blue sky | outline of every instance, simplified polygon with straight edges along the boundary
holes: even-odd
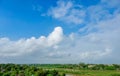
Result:
[[[65,24],[52,18],[49,16],[42,16],[40,15],[47,13],[50,8],[50,7],[58,5],[56,4],[58,0],[52,0],[54,1],[48,0],[44,1],[36,0],[31,0],[27,1],[21,0],[15,1],[17,0],[9,0],[11,1],[5,0],[1,0],[0,10],[1,14],[0,12],[1,20],[1,24],[0,28],[1,36],[9,36],[9,37],[14,39],[16,38],[18,39],[20,37],[26,37],[24,38],[28,37],[35,36],[39,37],[41,35],[45,35],[49,34],[50,30],[51,32],[55,26],[57,26],[62,25],[65,29],[65,33],[68,34],[72,32],[73,31],[77,31],[75,30],[79,28],[73,27],[75,26],[67,27],[72,24],[66,24]],[[92,2],[88,0],[84,1],[85,0],[78,0],[80,4],[84,4],[85,7],[88,7],[89,5],[98,3],[99,0],[97,1],[98,0],[93,0],[93,2]],[[72,25],[74,25],[73,23]],[[65,25],[69,25],[67,26]],[[73,28],[75,29],[72,29]]]
[[[81,62],[92,63],[120,63],[119,56],[120,42],[119,44],[120,38],[119,34],[120,32],[120,1],[118,0],[64,0],[43,0],[45,1],[39,0],[0,0],[0,50],[0,58],[1,56],[0,62],[2,63],[6,63],[10,62],[15,63],[77,63]],[[110,60],[112,59],[113,61]]]
[[[33,0],[29,1],[19,0],[18,1],[14,0],[9,0],[11,1],[5,0],[5,1],[1,1],[1,8],[0,6],[1,10],[0,8],[1,14],[0,13],[1,17],[1,21],[2,23],[0,27],[1,29],[0,28],[1,32],[0,30],[2,36],[8,36],[12,38],[14,38],[13,36],[15,36],[15,38],[23,37],[29,37],[35,35],[38,37],[38,36],[42,34],[45,35],[43,34],[47,35],[48,33],[48,31],[49,33],[56,24],[55,22],[51,20],[52,19],[48,17],[44,17],[40,16],[40,12],[33,8],[38,6],[35,6],[36,1],[31,1]]]

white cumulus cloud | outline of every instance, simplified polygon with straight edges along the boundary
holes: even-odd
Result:
[[[0,52],[0,56],[15,56],[24,54],[36,51],[40,50],[39,51],[41,51],[43,49],[51,47],[57,46],[57,44],[58,44],[62,41],[63,37],[63,31],[61,27],[57,27],[52,31],[54,32],[50,33],[48,37],[42,36],[41,36],[38,38],[33,37],[26,39],[20,39],[16,41],[13,41],[8,38],[0,38],[0,50],[1,48]]]

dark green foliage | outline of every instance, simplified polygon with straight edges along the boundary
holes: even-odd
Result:
[[[47,70],[44,70],[38,67],[34,66],[25,65],[11,64],[0,64],[0,76],[59,76],[58,71],[54,70],[49,70],[51,71]]]
[[[109,75],[111,76],[120,76],[120,74],[118,73],[114,73],[114,74]]]
[[[58,71],[54,70],[53,71],[49,71],[49,74],[53,74],[51,75],[56,76],[58,75]]]
[[[105,69],[108,70],[115,70],[116,68],[112,65],[108,65],[110,66],[105,66]]]
[[[39,67],[48,68],[51,69],[49,68],[53,69],[51,68],[57,68],[68,69],[72,69],[85,70],[120,70],[120,65],[116,64],[90,64],[81,63],[77,64],[30,64],[30,66],[34,66]]]
[[[62,73],[62,76],[66,76],[65,73]]]

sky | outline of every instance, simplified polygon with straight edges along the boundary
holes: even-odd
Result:
[[[120,64],[120,34],[119,36],[120,30],[120,1],[118,0],[0,0],[0,63],[16,63],[25,64],[33,63],[48,64],[69,64],[67,63],[76,64],[82,62],[88,63],[111,64]]]

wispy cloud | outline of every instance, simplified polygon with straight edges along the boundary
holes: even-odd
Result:
[[[92,5],[88,7],[86,7],[83,5],[78,4],[73,1],[67,0],[69,1],[59,1],[57,2],[57,6],[53,7],[52,6],[48,12],[48,15],[51,16],[56,19],[66,23],[71,23],[75,25],[85,24],[92,23],[96,23],[102,20],[105,20],[113,17],[113,15],[116,15],[114,14],[120,11],[119,6],[120,8],[119,3],[119,1],[117,0],[116,1],[110,0],[112,1],[105,0],[101,0],[101,2],[95,5]]]
[[[73,2],[69,1],[64,2],[66,1],[59,1],[58,0],[57,5],[56,7],[51,7],[49,11],[48,10],[48,15],[53,17],[54,18],[64,22],[69,23],[79,24],[83,23],[85,16],[85,12],[82,8],[81,10],[81,7],[73,4]]]

